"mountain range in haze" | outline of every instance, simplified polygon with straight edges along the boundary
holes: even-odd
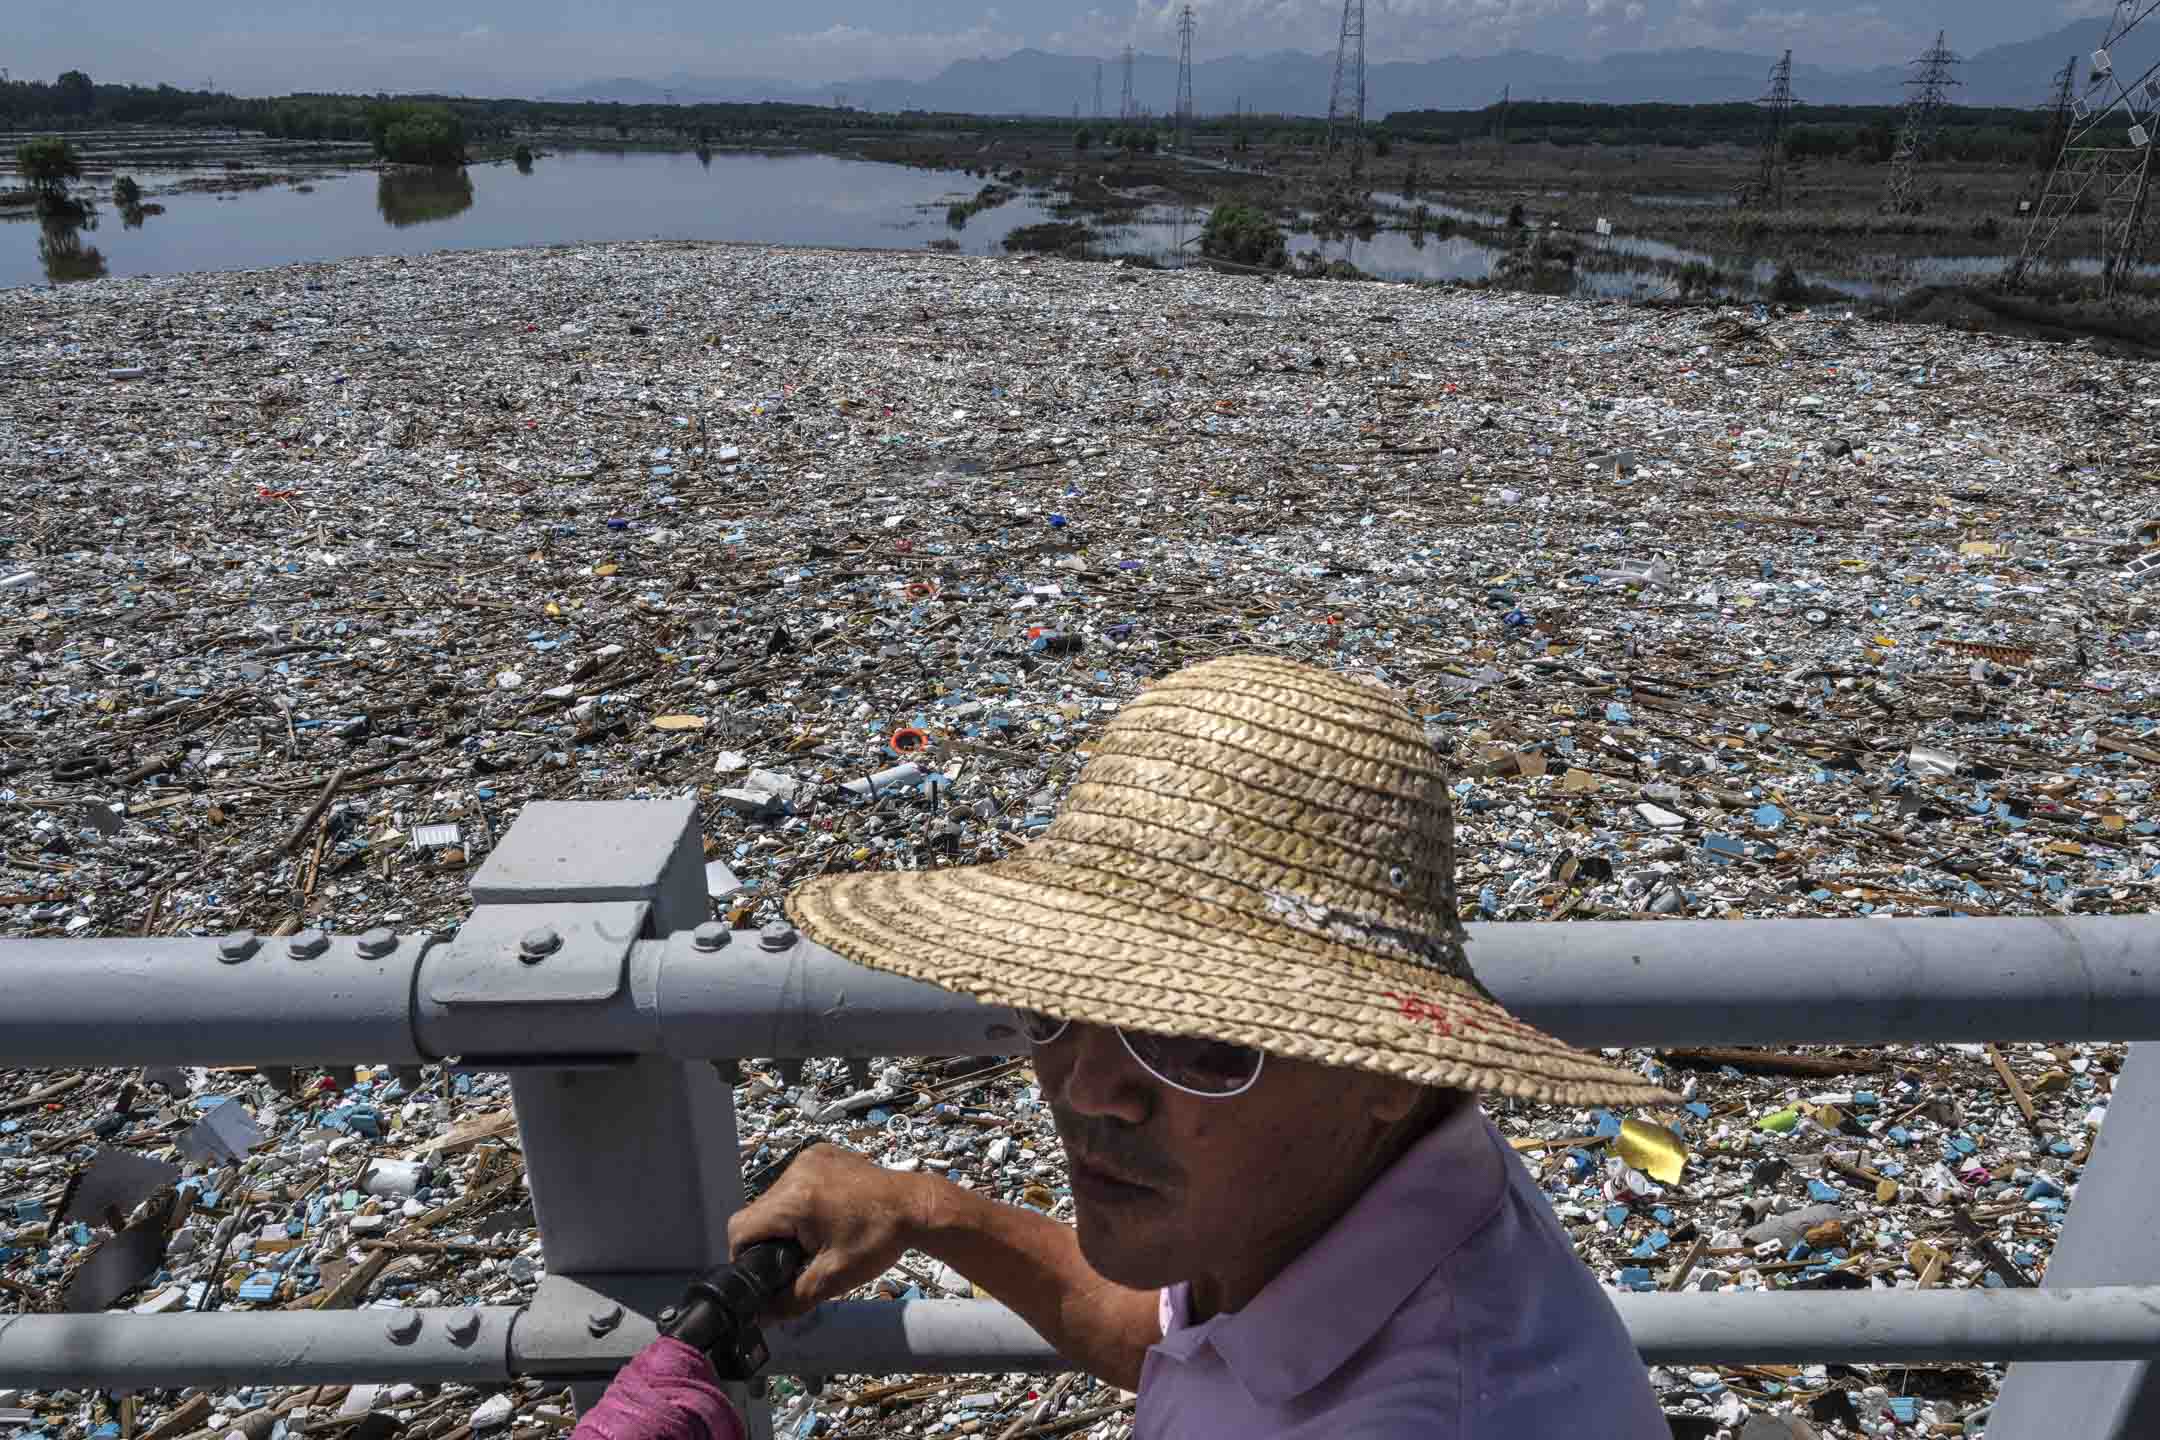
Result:
[[[1588,62],[1525,51],[1368,65],[1367,115],[1419,109],[1479,109],[1498,100],[1505,87],[1518,100],[1698,104],[1756,100],[1766,93],[1775,56],[1691,49],[1615,54]],[[925,81],[871,78],[811,89],[752,77],[668,76],[654,81],[627,77],[591,83],[547,98],[643,104],[770,101],[831,106],[839,96],[851,107],[875,111],[925,110],[997,115],[1094,115],[1098,65],[1104,110],[1114,117],[1121,107],[1122,67],[1117,61],[1023,49],[1002,57],[959,61]],[[1326,114],[1334,56],[1285,51],[1195,62],[1193,82],[1196,113]],[[2106,21],[2096,19],[2067,26],[2035,39],[1981,50],[1959,68],[1954,104],[2033,107],[2047,100],[2052,79],[2073,55],[2079,56],[2081,84],[2087,58],[2105,37]],[[1909,66],[1832,69],[1795,54],[1792,89],[1805,104],[1874,105],[1903,103]],[[1177,67],[1175,56],[1140,54],[1134,58],[1133,85],[1135,106],[1161,116],[1173,108]],[[2133,33],[2115,59],[2118,74],[2133,77],[2160,58],[2160,34]]]

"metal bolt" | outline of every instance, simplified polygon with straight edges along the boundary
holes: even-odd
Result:
[[[795,927],[785,922],[776,921],[763,926],[760,935],[760,944],[763,949],[770,951],[784,950],[795,944],[797,937]]]
[[[261,942],[255,931],[242,929],[232,932],[221,940],[219,946],[219,957],[222,963],[233,964],[247,960],[259,949]]]
[[[319,957],[327,951],[330,945],[330,938],[327,933],[317,927],[300,932],[292,937],[288,946],[288,955],[297,960],[308,960]]]
[[[673,1324],[678,1317],[680,1312],[676,1306],[670,1306],[661,1310],[656,1317],[657,1324],[662,1327]]]
[[[398,946],[399,938],[395,932],[387,927],[375,927],[364,933],[358,943],[358,952],[361,957],[371,959],[382,958],[392,953]]]
[[[444,1331],[452,1342],[461,1345],[469,1344],[478,1336],[481,1326],[481,1317],[474,1311],[467,1309],[454,1312],[444,1320]]]
[[[527,964],[537,963],[560,948],[562,944],[562,938],[552,926],[541,926],[525,933],[520,942],[520,960]]]
[[[702,952],[713,952],[722,949],[730,942],[731,934],[729,927],[719,921],[707,921],[697,926],[693,933],[694,948]]]
[[[407,1312],[393,1316],[386,1324],[385,1330],[388,1338],[394,1343],[402,1344],[409,1343],[418,1338],[422,1328],[422,1316],[416,1312]]]
[[[618,1304],[611,1304],[604,1307],[595,1309],[588,1313],[587,1322],[589,1334],[595,1338],[603,1336],[611,1331],[620,1323],[624,1314],[623,1307]]]

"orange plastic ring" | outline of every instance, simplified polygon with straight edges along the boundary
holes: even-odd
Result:
[[[927,582],[913,582],[908,585],[906,593],[910,599],[925,599],[934,596],[937,592],[936,586]]]
[[[896,753],[903,754],[918,753],[928,748],[929,738],[923,730],[907,727],[895,731],[890,740],[891,747]]]

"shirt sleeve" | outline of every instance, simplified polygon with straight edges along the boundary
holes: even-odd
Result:
[[[680,1340],[663,1336],[644,1349],[616,1377],[599,1403],[578,1421],[572,1440],[747,1440],[743,1422],[717,1381],[713,1366],[703,1354]]]

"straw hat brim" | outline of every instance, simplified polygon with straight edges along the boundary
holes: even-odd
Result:
[[[1255,917],[1117,870],[1023,856],[986,865],[825,877],[800,886],[787,901],[788,914],[805,934],[851,961],[1007,1006],[1098,1024],[1249,1045],[1279,1056],[1394,1075],[1418,1083],[1566,1105],[1672,1104],[1673,1094],[1517,1020],[1474,983],[1424,967],[1351,950],[1309,930],[1255,922]]]

